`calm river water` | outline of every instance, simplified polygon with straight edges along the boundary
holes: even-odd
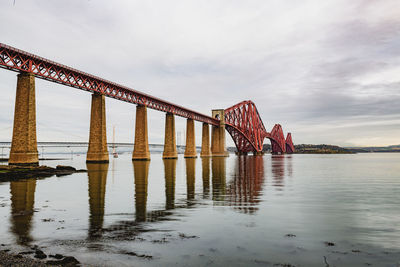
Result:
[[[85,265],[142,266],[283,266],[287,264],[302,266],[400,266],[400,154],[376,153],[348,155],[294,155],[274,156],[270,155],[239,157],[231,154],[229,158],[193,159],[162,160],[160,154],[153,154],[150,162],[132,162],[129,154],[125,154],[107,164],[94,164],[86,165],[84,156],[76,157],[72,160],[54,161],[42,161],[43,165],[54,166],[59,164],[88,169],[88,173],[79,173],[68,176],[0,183],[0,242],[17,253],[37,244],[47,254],[59,253],[75,257]]]

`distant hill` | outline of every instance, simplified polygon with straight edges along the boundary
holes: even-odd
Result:
[[[356,153],[360,153],[379,152],[400,152],[400,145],[390,145],[392,146],[380,147],[346,147],[346,149]]]
[[[300,154],[344,154],[355,153],[347,149],[338,146],[322,144],[318,145],[306,144],[298,144],[300,145],[295,145],[295,153]],[[271,145],[269,144],[264,144],[263,147],[263,151],[267,153],[271,153]],[[236,147],[228,147],[227,150],[231,152],[235,152],[237,151]]]
[[[321,144],[317,145],[309,144],[298,144],[300,145],[295,145],[295,153],[300,154],[347,154],[354,153],[354,152],[348,149],[333,145]]]
[[[298,154],[344,154],[359,153],[382,152],[395,152],[400,153],[400,145],[394,145],[383,147],[342,147],[333,145],[321,144],[317,145],[311,144],[299,144],[295,146],[295,153]],[[271,144],[263,144],[263,151],[267,153],[271,152]],[[236,147],[229,147],[226,149],[230,152],[235,152],[237,151]]]

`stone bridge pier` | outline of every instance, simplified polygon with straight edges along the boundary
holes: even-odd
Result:
[[[92,93],[91,110],[90,127],[89,144],[86,162],[91,163],[109,163],[109,157],[107,144],[106,129],[105,96],[100,94],[94,93],[93,95]]]
[[[212,117],[215,118],[219,118],[220,120],[220,125],[218,126],[212,126],[212,137],[211,148],[212,156],[215,157],[225,157],[229,156],[229,155],[226,149],[225,130],[225,113],[223,109],[219,109],[215,110],[212,110]]]
[[[25,73],[20,73],[17,77],[17,82],[15,106],[14,118],[13,133],[10,155],[8,160],[9,165],[38,165],[39,160],[38,155],[37,146],[36,123],[36,112],[35,89],[35,78],[33,74]]]
[[[17,82],[15,106],[13,134],[9,160],[9,165],[38,165],[39,161],[37,146],[36,119],[35,84],[35,74],[22,72],[17,77]],[[89,141],[86,163],[109,163],[109,157],[106,130],[106,118],[105,95],[96,92],[91,95],[91,109]],[[210,143],[210,131],[208,123],[203,122],[202,127],[201,157],[223,157],[228,156],[225,143],[225,130],[224,109],[212,110],[212,118],[219,118],[221,123],[217,126],[213,125],[211,132],[211,146]],[[148,136],[147,107],[140,104],[136,106],[135,139],[134,148],[132,154],[132,160],[150,160],[150,156]],[[163,159],[176,159],[178,156],[176,143],[175,120],[175,114],[167,112],[165,116],[165,130]],[[188,117],[186,123],[186,146],[184,156],[186,158],[196,158],[197,154],[195,138],[195,117],[192,118]]]

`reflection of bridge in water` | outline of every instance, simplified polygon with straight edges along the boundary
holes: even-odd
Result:
[[[264,180],[264,163],[262,157],[238,157],[236,162],[235,171],[233,177],[227,188],[228,203],[233,206],[238,210],[245,213],[253,213],[257,210],[256,206],[260,201],[260,194],[262,194],[262,187]]]
[[[181,203],[177,205],[175,199],[176,159],[164,159],[165,193],[166,199],[165,210],[155,210],[150,212],[146,211],[147,197],[148,174],[149,162],[145,161],[138,161],[134,162],[136,214],[135,219],[130,221],[120,221],[103,230],[110,232],[115,232],[121,236],[135,236],[143,230],[142,222],[151,222],[171,220],[175,220],[173,209],[189,208],[198,203],[203,199],[211,199],[216,206],[232,206],[235,210],[249,214],[253,214],[258,210],[257,206],[261,200],[265,174],[264,161],[263,157],[259,156],[242,156],[236,158],[234,173],[229,175],[227,184],[226,162],[226,158],[218,157],[201,159],[202,177],[202,192],[195,192],[195,176],[196,158],[191,158],[185,159],[186,171],[186,205]],[[272,177],[274,181],[274,186],[282,182],[285,176],[285,155],[271,157]],[[292,167],[288,166],[290,173]],[[210,181],[210,169],[211,171],[211,184]],[[288,163],[292,163],[289,159]]]
[[[107,178],[109,164],[87,164],[88,174],[89,213],[88,232],[88,240],[94,240],[100,238],[104,235],[114,237],[120,236],[125,238],[134,237],[144,231],[150,225],[143,223],[177,219],[173,210],[189,208],[204,200],[210,200],[217,206],[232,206],[234,210],[248,214],[252,214],[256,212],[262,196],[266,170],[264,158],[260,156],[240,156],[235,159],[234,168],[227,176],[226,165],[226,158],[222,157],[208,158],[202,158],[199,165],[202,169],[202,192],[196,192],[196,159],[192,158],[185,159],[186,171],[186,203],[180,201],[176,202],[175,194],[177,159],[163,159],[165,184],[165,209],[149,211],[147,209],[149,169],[151,161],[133,161],[133,168],[135,189],[135,217],[130,220],[119,221],[105,228],[104,223]],[[36,184],[36,179],[10,182],[11,192],[11,231],[16,237],[18,245],[29,245],[32,240],[31,232],[34,209],[34,203]],[[272,185],[279,189],[284,186],[285,169],[290,177],[292,171],[291,160],[288,156],[272,156],[270,160],[272,177]]]

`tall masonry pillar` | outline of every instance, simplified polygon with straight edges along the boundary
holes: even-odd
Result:
[[[202,157],[210,157],[211,155],[210,143],[209,126],[207,123],[203,123],[202,130],[202,145],[200,155]]]
[[[27,73],[22,73],[17,76],[17,83],[14,118],[13,134],[10,154],[8,163],[11,165],[38,165],[37,137],[36,134],[36,114],[35,91],[35,78],[33,74]]]
[[[141,105],[137,105],[136,109],[135,136],[135,141],[134,148],[132,156],[132,160],[150,160],[150,156],[148,140],[147,114],[147,110],[146,106]]]
[[[225,138],[225,126],[224,111],[223,109],[219,109],[217,110],[212,110],[212,116],[213,118],[217,118],[217,116],[220,120],[220,125],[218,126],[212,126],[212,139],[211,148],[212,156],[226,157],[230,156],[229,155],[226,149]]]
[[[163,155],[163,159],[175,159],[178,157],[176,145],[175,126],[175,119],[173,114],[171,113],[166,113],[165,132],[164,150]]]
[[[189,118],[187,119],[186,138],[186,146],[184,156],[186,158],[197,158],[196,148],[195,143],[195,131],[194,120]]]
[[[106,126],[105,103],[105,96],[95,93],[92,94],[91,111],[90,132],[89,141],[89,145],[86,162],[90,162],[105,163],[109,162],[109,158],[108,151],[106,133]]]

